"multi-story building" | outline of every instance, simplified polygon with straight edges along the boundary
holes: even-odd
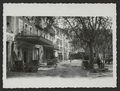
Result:
[[[54,47],[53,42],[55,38],[55,33],[53,29],[51,28],[48,30],[47,31],[40,27],[36,25],[25,17],[19,17],[7,16],[7,30],[6,37],[7,35],[6,43],[7,63],[7,67],[8,71],[10,70],[14,70],[14,66],[16,61],[20,63],[22,63],[26,66],[28,64],[32,62],[38,62],[38,64],[45,62],[47,62],[47,60],[52,58],[54,55],[55,45]]]
[[[15,24],[15,19],[12,17],[8,16],[7,19],[6,26],[7,24],[6,31],[6,51],[7,55],[6,53],[7,67],[7,71],[12,70],[9,68],[12,68],[13,64],[14,63],[10,60],[13,60],[11,56],[12,56],[12,52],[14,47],[13,48],[14,42],[15,33],[14,35],[15,32],[14,29],[15,31],[15,27],[11,27]]]
[[[56,50],[56,51],[58,55],[58,59],[62,61],[64,60],[68,60],[69,58],[69,51],[70,53],[69,46],[70,48],[69,43],[69,39],[67,39],[67,37],[65,33],[63,32],[64,30],[56,26],[53,26],[53,27],[55,31],[55,38],[54,43],[57,45],[59,50]]]
[[[64,60],[68,60],[69,59],[69,55],[70,51],[69,49],[70,45],[69,47],[70,43],[69,45],[69,40],[65,34],[63,34],[63,58]]]
[[[54,32],[55,30],[55,36],[54,43],[57,47],[58,45],[58,50],[56,50],[56,53],[58,57],[59,61],[63,60],[63,55],[62,54],[63,48],[62,44],[63,45],[62,43],[63,39],[62,40],[63,35],[62,37],[63,34],[60,29],[61,28],[59,28],[55,26],[53,26]]]

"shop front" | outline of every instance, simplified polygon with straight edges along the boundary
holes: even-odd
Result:
[[[52,43],[52,42],[42,38],[38,37],[19,36],[16,38],[17,44],[17,50],[19,50],[19,53],[16,54],[22,58],[17,57],[21,60],[17,60],[20,61],[23,63],[23,67],[25,71],[26,69],[28,70],[29,68],[34,66],[35,65],[37,67],[39,67],[40,64],[44,62],[48,63],[47,62],[49,58],[50,59],[53,58],[54,54],[54,47]]]

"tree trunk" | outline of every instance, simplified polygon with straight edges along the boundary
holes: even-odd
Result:
[[[105,53],[106,55],[105,50],[104,48],[103,53],[103,63],[102,68],[104,68],[105,62]]]
[[[92,43],[89,43],[89,52],[90,50],[89,59],[90,60],[89,64],[90,62],[89,67],[91,69],[93,69],[93,64],[94,66],[93,61],[94,63],[93,58],[93,48]]]

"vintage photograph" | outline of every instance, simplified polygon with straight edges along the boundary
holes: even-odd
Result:
[[[113,78],[114,63],[113,56],[113,34],[115,30],[113,30],[114,24],[113,20],[114,20],[112,16],[88,16],[90,15],[82,16],[70,16],[62,15],[58,16],[44,15],[45,16],[39,15],[22,15],[18,16],[14,15],[9,15],[9,14],[4,16],[4,20],[5,31],[4,29],[6,39],[5,42],[6,46],[4,47],[6,48],[5,52],[6,54],[2,55],[7,59],[2,61],[6,61],[4,67],[6,67],[6,79],[25,78],[44,78],[49,77],[53,79],[58,77],[64,79],[78,78],[95,79],[102,79]]]
[[[6,19],[7,33],[6,38],[7,36],[6,45],[7,77],[10,78],[10,77],[27,76],[48,76],[73,77],[77,77],[75,76],[84,77],[90,77],[88,76],[95,77],[101,77],[112,76],[112,65],[113,60],[112,49],[112,18],[110,17],[58,17],[52,16],[54,17],[44,16],[21,16],[17,17],[13,16],[7,16]]]

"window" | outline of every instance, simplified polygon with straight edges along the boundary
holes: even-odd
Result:
[[[57,39],[56,44],[59,45],[59,39]]]
[[[39,36],[38,35],[39,30],[37,29],[36,28],[37,34],[35,35]]]
[[[35,60],[39,60],[39,48],[35,48],[35,49],[34,53],[35,51],[34,55],[35,53],[34,57],[35,55]]]
[[[51,34],[50,36],[50,41],[51,39]]]
[[[27,25],[27,27],[26,32],[28,36],[30,34],[30,30],[29,27],[31,26]]]
[[[7,16],[7,26],[8,28],[11,24],[11,17],[9,16]]]
[[[52,42],[54,39],[52,35],[52,37]]]
[[[59,36],[59,30],[57,30],[57,36]]]
[[[45,35],[46,39],[48,39],[48,34]]]
[[[60,51],[62,51],[62,47],[60,47]]]
[[[59,34],[60,38],[61,36],[61,31]]]
[[[24,27],[24,31],[26,31],[28,26],[25,22]]]
[[[51,40],[52,42],[53,38],[51,35]]]
[[[53,42],[55,40],[55,36],[53,36]]]
[[[42,36],[43,38],[45,34],[43,33],[45,32],[42,32]]]
[[[38,29],[35,28],[34,31],[35,36],[38,36]]]
[[[42,32],[41,34],[41,30],[38,30],[38,36],[41,36]]]
[[[29,30],[31,36],[32,32],[32,27],[30,25],[30,32]]]
[[[7,16],[7,32],[12,33],[13,33],[13,27],[12,24],[13,26],[12,22],[13,24],[12,17],[11,16]]]
[[[38,36],[38,29],[34,28],[34,32],[33,30],[35,36]]]
[[[19,26],[19,32],[20,34],[22,30],[23,32],[23,21],[20,19],[18,20],[19,24],[18,22]]]
[[[44,38],[47,39],[47,35],[48,34],[44,33]]]
[[[28,34],[29,30],[29,28],[28,24],[25,23],[24,26],[24,33],[27,34]]]
[[[50,40],[52,41],[52,36],[50,36]]]
[[[60,44],[62,47],[62,40],[60,40]]]
[[[50,34],[48,34],[48,39],[50,39]]]

